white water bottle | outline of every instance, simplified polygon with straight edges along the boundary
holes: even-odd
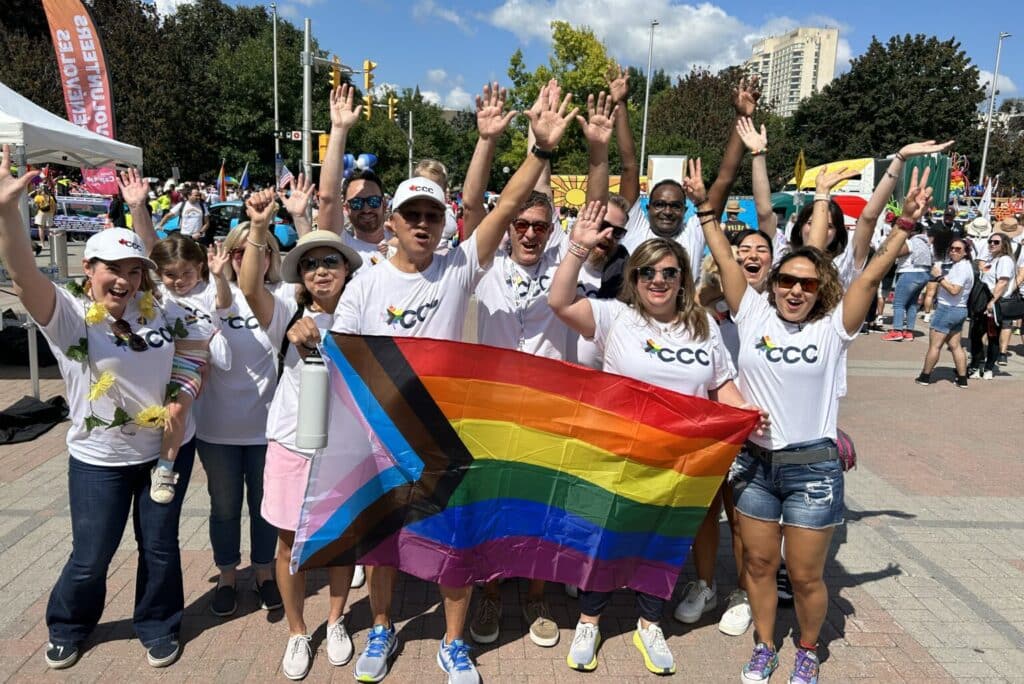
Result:
[[[320,449],[326,447],[327,441],[329,374],[318,351],[313,350],[307,355],[301,367],[300,375],[296,435],[296,446],[301,449]]]

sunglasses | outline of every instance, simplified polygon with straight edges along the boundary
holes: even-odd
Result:
[[[993,245],[998,246],[1002,244],[1002,240],[1000,239],[997,239],[993,240],[988,240],[988,245]]]
[[[655,210],[671,209],[675,211],[682,211],[685,206],[685,202],[675,201],[670,202],[662,200],[655,200],[650,202],[650,207]]]
[[[782,289],[791,289],[799,284],[804,292],[810,294],[814,294],[818,291],[820,282],[819,278],[803,278],[788,274],[778,274],[777,283]]]
[[[383,197],[379,195],[372,195],[374,196],[362,197],[355,197],[347,200],[347,204],[350,209],[354,211],[360,211],[367,205],[373,209],[379,209],[382,205],[383,201]]]
[[[601,231],[612,229],[611,237],[615,240],[620,240],[625,236],[627,231],[625,227],[615,225],[607,221],[603,221],[600,228]]]
[[[660,269],[649,266],[644,266],[635,270],[640,280],[644,282],[652,282],[656,277],[660,273],[664,281],[669,282],[674,282],[680,277],[680,269],[676,267],[667,267]]]
[[[948,251],[951,252],[963,252],[965,248],[961,247],[950,247]]]
[[[529,221],[525,219],[518,219],[512,222],[512,226],[516,232],[516,233],[521,235],[526,233],[528,229],[532,228],[535,233],[540,234],[548,233],[553,225],[549,222],[545,221]]]
[[[342,256],[337,254],[330,254],[318,258],[314,257],[305,257],[299,260],[299,267],[303,273],[308,273],[317,270],[321,265],[328,270],[338,269],[343,262]]]
[[[112,332],[117,339],[119,347],[126,345],[133,351],[138,352],[145,351],[149,346],[143,338],[132,330],[129,323],[122,319],[117,319],[110,326]]]

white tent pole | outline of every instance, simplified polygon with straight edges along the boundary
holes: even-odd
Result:
[[[33,394],[34,398],[40,399],[40,390],[38,345],[35,325],[30,316],[24,325],[28,339],[29,363]],[[15,157],[20,176],[27,172],[27,156],[25,146],[18,144],[15,149]],[[30,213],[28,203],[23,201],[20,207],[23,223],[26,230],[30,235]]]

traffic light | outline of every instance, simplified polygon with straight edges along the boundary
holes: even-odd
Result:
[[[397,122],[397,109],[398,99],[394,95],[389,93],[387,102],[388,110],[388,118],[393,121]]]
[[[334,55],[332,61],[330,78],[332,89],[338,88],[341,84],[341,68],[340,70],[341,63],[337,55]]]
[[[321,133],[318,138],[319,160],[321,164],[325,163],[329,143],[330,135],[326,133]]]
[[[366,120],[370,121],[372,117],[373,106],[374,100],[372,95],[363,95],[363,115]]]
[[[377,65],[378,64],[368,59],[363,61],[364,88],[364,92],[368,94],[374,89],[374,77],[373,72]]]

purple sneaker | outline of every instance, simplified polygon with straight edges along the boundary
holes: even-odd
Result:
[[[755,647],[749,661],[744,667],[741,674],[741,681],[745,684],[760,684],[767,682],[779,664],[777,653],[767,645],[759,642]]]
[[[800,648],[797,650],[793,674],[789,680],[789,684],[817,684],[818,680],[819,665],[819,661],[816,653],[810,650]]]

